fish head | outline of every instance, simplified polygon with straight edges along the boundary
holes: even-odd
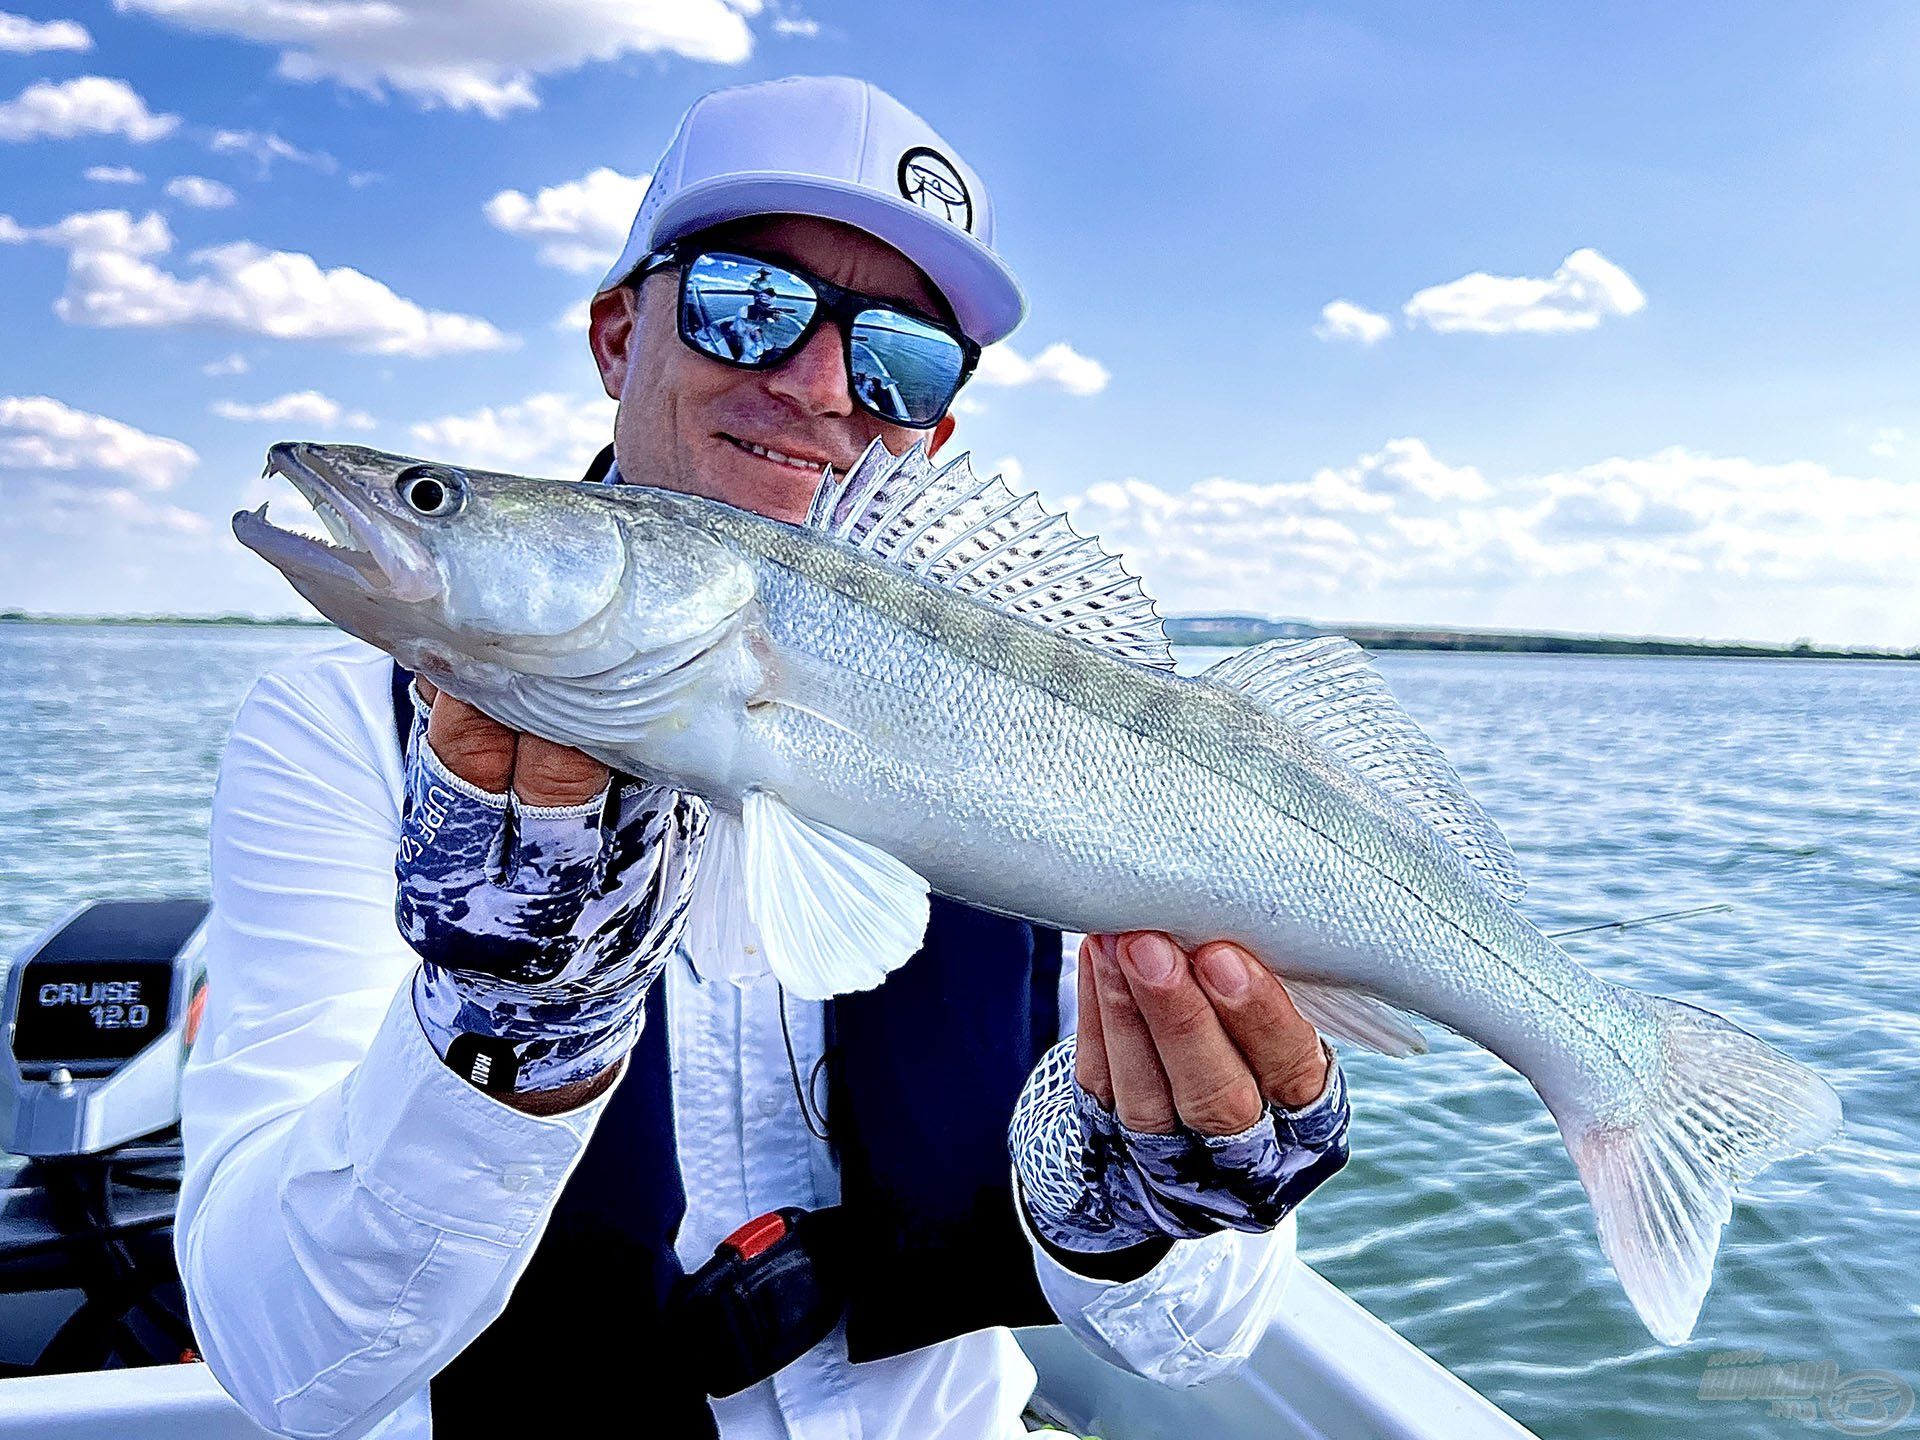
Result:
[[[753,572],[745,560],[672,508],[606,485],[536,479],[444,465],[357,446],[292,442],[272,447],[266,471],[286,478],[312,505],[330,538],[322,540],[273,524],[264,506],[233,518],[237,538],[280,570],[302,596],[343,629],[393,654],[407,668],[483,706],[489,696],[510,689],[517,677],[586,677],[631,668],[638,662],[682,663],[723,632],[754,597]]]

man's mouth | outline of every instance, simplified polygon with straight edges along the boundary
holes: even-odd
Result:
[[[716,432],[718,437],[737,449],[816,479],[822,470],[835,462],[829,460],[788,454],[772,448],[739,438],[724,432]]]

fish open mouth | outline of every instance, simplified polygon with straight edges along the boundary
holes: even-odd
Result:
[[[267,517],[272,500],[251,511],[240,511],[232,518],[235,537],[292,579],[329,577],[350,583],[365,593],[399,599],[420,598],[409,594],[408,578],[418,571],[408,545],[391,524],[381,523],[312,446],[282,442],[271,447],[263,475],[279,475],[288,481],[311,506],[326,538],[279,525]]]

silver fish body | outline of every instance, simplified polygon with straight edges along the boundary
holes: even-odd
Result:
[[[734,639],[745,674],[806,676],[801,707],[775,702],[697,718],[700,727],[738,725],[730,764],[661,777],[733,809],[749,789],[771,790],[800,812],[894,854],[944,895],[1052,926],[1094,934],[1158,928],[1186,941],[1234,939],[1286,976],[1359,987],[1466,1035],[1530,1077],[1606,1080],[1602,1111],[1626,1120],[1641,1101],[1656,1029],[1624,992],[1579,967],[1419,822],[1259,706],[1205,683],[1113,659],[908,576],[856,560],[809,533],[691,500],[688,513],[753,560],[762,613]],[[672,752],[650,738],[601,757],[631,772]]]
[[[438,590],[441,598],[392,603],[315,574],[332,568],[243,520],[241,533],[331,616],[506,723],[585,750],[618,769],[703,795],[724,813],[767,795],[807,821],[885,852],[945,895],[1057,928],[1095,933],[1158,929],[1185,941],[1234,939],[1282,974],[1310,1017],[1341,1025],[1356,1004],[1388,1019],[1413,1011],[1473,1040],[1524,1074],[1554,1113],[1592,1198],[1603,1244],[1648,1327],[1671,1342],[1691,1332],[1735,1190],[1771,1161],[1821,1145],[1838,1129],[1838,1100],[1817,1076],[1715,1015],[1604,982],[1570,959],[1437,829],[1273,709],[1221,684],[1127,661],[886,562],[841,539],[674,492],[472,476],[467,509],[516,517],[470,535],[409,520],[381,495],[407,460],[337,447],[295,447],[278,467],[335,507],[336,531],[404,577],[409,595]],[[542,588],[542,613],[570,622],[525,635],[507,622]],[[515,531],[541,514],[533,541]]]

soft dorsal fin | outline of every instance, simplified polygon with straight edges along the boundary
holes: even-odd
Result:
[[[839,485],[830,474],[815,496],[806,524],[901,568],[1067,637],[1100,647],[1121,658],[1162,669],[1173,668],[1170,646],[1153,602],[1119,557],[1106,551],[1097,538],[1078,535],[1063,515],[1047,511],[1036,494],[1017,495],[999,476],[976,478],[967,455],[935,468],[920,443],[896,458],[876,439]]]
[[[1429,824],[1506,898],[1516,902],[1526,890],[1516,859],[1503,834],[1472,797],[1440,749],[1397,702],[1363,650],[1345,638],[1330,636],[1307,639],[1271,641],[1237,654],[1206,671],[1200,678],[1252,698],[1330,752],[1356,773]]]

